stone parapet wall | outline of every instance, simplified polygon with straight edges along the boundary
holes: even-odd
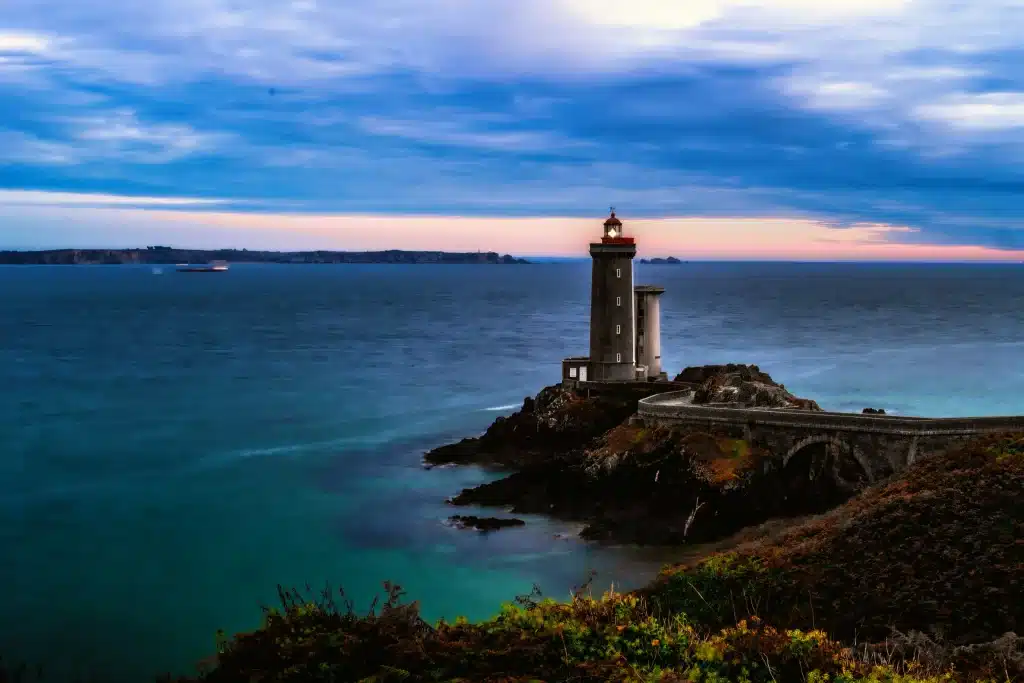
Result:
[[[658,396],[669,394],[685,393],[686,388],[692,392],[693,386],[689,384],[669,381],[622,380],[624,381],[579,382],[577,387],[597,392],[613,393],[617,391],[636,389],[642,389],[654,391],[659,391]]]
[[[641,418],[663,424],[749,425],[908,436],[923,436],[964,435],[1011,431],[1024,431],[1024,416],[986,417],[929,418],[775,409],[717,407],[683,403],[688,392],[677,390],[639,400],[638,413]]]

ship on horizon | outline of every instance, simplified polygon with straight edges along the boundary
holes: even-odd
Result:
[[[226,272],[229,268],[227,261],[216,260],[206,264],[195,265],[189,264],[178,264],[176,268],[178,272]]]

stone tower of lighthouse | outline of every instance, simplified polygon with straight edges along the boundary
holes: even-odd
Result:
[[[589,250],[592,261],[589,373],[591,381],[607,381],[632,380],[636,378],[636,339],[633,261],[637,251],[634,239],[623,235],[623,223],[616,217],[613,209],[605,224],[600,242],[591,243]]]
[[[660,295],[666,290],[657,286],[635,286],[633,264],[637,249],[634,238],[623,235],[623,223],[615,216],[614,207],[604,223],[603,234],[599,242],[591,243],[589,250],[592,260],[590,328],[590,356],[573,356],[562,360],[562,382],[573,387],[581,383],[628,381],[652,381],[667,380],[667,375],[661,369],[660,320]]]

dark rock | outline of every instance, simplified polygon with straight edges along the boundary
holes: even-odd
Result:
[[[513,518],[500,518],[456,515],[449,518],[449,521],[459,528],[466,529],[474,529],[483,533],[487,533],[504,528],[525,526],[524,520]]]
[[[463,465],[475,463],[478,456],[478,438],[466,438],[456,443],[442,446],[430,452],[431,458],[425,463],[429,466],[447,464]]]
[[[650,544],[701,543],[721,539],[745,527],[774,518],[817,513],[843,501],[864,483],[829,458],[826,445],[813,457],[792,457],[784,468],[774,461],[774,454],[754,449],[746,442],[709,428],[687,430],[647,427],[633,419],[638,399],[662,392],[690,388],[700,402],[790,409],[821,410],[814,401],[794,396],[756,366],[734,364],[685,369],[674,382],[608,385],[580,390],[559,385],[546,388],[514,414],[496,420],[483,435],[426,454],[426,463],[471,463],[503,467],[512,471],[504,478],[460,492],[449,501],[454,505],[504,508],[515,514],[544,514],[562,520],[585,523],[582,537],[603,542]]]
[[[768,373],[763,372],[755,365],[728,364],[687,368],[676,377],[674,381],[697,384],[692,401],[696,404],[724,404],[737,407],[765,407],[820,411],[821,409],[814,401],[797,397],[791,393],[782,385],[774,381]]]
[[[612,387],[605,391],[582,391],[557,385],[545,388],[535,398],[525,401],[522,409],[506,417],[498,417],[483,435],[429,451],[424,458],[425,465],[460,464],[474,464],[502,467],[523,467],[537,460],[544,460],[582,448],[635,413],[638,399],[672,389],[671,385],[659,386],[656,382],[637,386]]]
[[[757,365],[731,364],[719,365],[693,366],[685,368],[673,381],[697,384],[702,383],[715,376],[728,375],[734,375],[745,381],[754,381],[769,384],[776,384],[768,374],[761,371]]]
[[[866,408],[861,412],[864,414],[870,414],[885,415],[886,413],[884,409]]]
[[[811,476],[814,458],[792,458],[785,468],[764,467],[771,453],[752,451],[741,442],[706,433],[637,427],[623,424],[594,442],[594,447],[545,462],[537,462],[502,479],[461,492],[450,501],[454,505],[502,507],[516,514],[545,514],[562,520],[586,522],[581,536],[593,541],[655,545],[673,545],[714,541],[770,519],[819,513],[845,500],[856,491],[845,484],[854,477],[841,471],[841,463],[830,464],[825,475],[836,469],[838,476]]]

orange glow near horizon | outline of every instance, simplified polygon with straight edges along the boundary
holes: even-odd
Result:
[[[603,214],[592,218],[420,216],[309,214],[268,214],[207,210],[196,211],[118,207],[0,206],[0,218],[12,224],[23,221],[41,234],[60,235],[59,247],[85,248],[97,246],[95,240],[122,247],[160,244],[188,248],[239,248],[294,251],[314,250],[371,251],[391,249],[445,251],[492,251],[519,256],[586,257],[588,244],[602,237]],[[1024,250],[1001,250],[975,245],[914,244],[900,241],[918,232],[910,227],[869,224],[835,227],[814,219],[677,217],[632,219],[624,219],[625,234],[636,238],[640,258],[674,256],[684,260],[900,261],[1024,261]]]
[[[520,256],[586,256],[588,243],[599,239],[604,216],[591,219],[534,217],[519,218],[353,215],[286,215],[146,210],[147,215],[159,222],[198,223],[219,229],[278,238],[288,249],[387,250],[495,251]],[[895,240],[917,230],[897,226],[864,224],[838,228],[811,219],[670,217],[653,219],[624,220],[626,234],[636,238],[640,257],[674,256],[686,260],[764,260],[1015,261],[1024,259],[1024,251],[999,250],[975,245],[906,244]]]

